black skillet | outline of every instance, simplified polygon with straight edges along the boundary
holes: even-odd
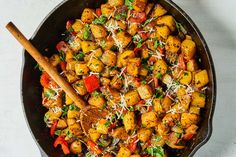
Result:
[[[181,151],[171,152],[170,156],[175,157],[190,157],[194,155],[196,151],[208,141],[212,132],[212,120],[215,106],[216,96],[216,80],[213,61],[206,43],[202,35],[194,23],[186,13],[170,0],[159,0],[158,2],[166,8],[170,14],[174,16],[176,20],[181,22],[184,27],[193,38],[197,45],[199,54],[201,58],[201,64],[202,68],[207,69],[209,74],[210,81],[207,92],[207,99],[206,108],[201,112],[202,119],[198,133],[195,139],[189,143],[187,148]],[[49,129],[45,125],[43,119],[46,109],[41,104],[41,92],[42,90],[39,82],[40,72],[34,68],[36,64],[34,60],[29,54],[24,52],[24,63],[22,69],[22,83],[21,90],[23,106],[27,122],[34,139],[38,146],[43,157],[64,157],[64,156],[60,148],[54,148],[53,145],[54,139],[49,136]],[[40,25],[31,39],[32,43],[36,46],[36,48],[46,56],[50,56],[56,52],[55,45],[61,38],[61,33],[65,31],[65,24],[68,19],[73,19],[80,18],[82,12],[85,7],[94,8],[98,7],[105,1],[101,0],[66,0],[61,3],[54,9],[47,16]],[[153,0],[156,4],[157,1]]]

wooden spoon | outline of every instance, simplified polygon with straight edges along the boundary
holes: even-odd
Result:
[[[12,22],[10,22],[5,26],[8,30],[15,38],[27,51],[37,62],[50,76],[64,91],[73,101],[77,107],[78,106],[81,110],[80,119],[81,126],[86,135],[87,134],[89,129],[93,126],[91,125],[95,123],[100,119],[105,116],[104,115],[101,110],[96,107],[90,106],[86,106],[86,104],[82,98],[77,95],[76,91],[72,88],[68,82],[63,79],[55,69],[44,57],[32,44],[29,40],[26,39],[26,38]]]

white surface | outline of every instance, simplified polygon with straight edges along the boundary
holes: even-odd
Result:
[[[218,87],[217,103],[215,112],[213,128],[214,127],[213,134],[209,142],[205,145],[196,153],[195,157],[236,157],[236,138],[235,134],[236,130],[236,96],[235,92],[236,84],[235,82],[236,78],[236,22],[235,18],[236,12],[235,8],[236,4],[236,0],[173,0],[190,16],[200,29],[207,42],[212,54],[215,64]],[[20,95],[20,71],[22,59],[22,48],[9,34],[4,27],[7,22],[11,20],[15,22],[20,29],[25,33],[27,37],[31,36],[36,28],[42,20],[61,0],[0,0],[0,64],[1,62],[0,71],[0,131],[0,157],[40,157],[39,151],[30,134],[25,122],[21,106]]]

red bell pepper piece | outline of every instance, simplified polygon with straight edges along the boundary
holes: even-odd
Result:
[[[138,31],[138,33],[142,39],[143,41],[147,39],[150,35],[150,33],[142,31]]]
[[[164,54],[165,50],[165,48],[163,47],[159,47],[157,48],[160,53],[163,54]]]
[[[149,62],[154,63],[157,61],[157,58],[153,56],[152,55],[149,59]]]
[[[68,144],[65,140],[65,137],[63,136],[58,136],[54,143],[54,145],[55,149],[58,145],[61,145],[62,151],[63,149],[64,154],[70,154],[70,150]]]
[[[60,51],[65,52],[69,49],[68,45],[63,41],[61,41],[56,45],[56,49],[60,52]]]
[[[55,131],[57,127],[58,121],[55,121],[51,127],[50,130],[50,134],[53,138],[54,137]]]
[[[157,88],[159,86],[158,83],[158,78],[154,77],[153,79],[155,88]]]
[[[134,51],[135,56],[136,55],[142,51],[142,48],[135,48]]]
[[[141,81],[140,78],[135,78],[133,84],[135,88],[136,86],[136,88],[140,86],[141,85]]]
[[[66,67],[67,63],[63,61],[61,62],[60,63],[60,67],[62,71],[66,71]]]
[[[134,139],[133,137],[131,144],[130,142],[129,149],[132,151],[130,152],[134,152],[137,148],[137,139],[138,141],[137,135]]]
[[[98,147],[98,145],[91,140],[88,140],[87,143],[87,145],[90,150],[93,154],[98,155],[102,154],[102,150]]]
[[[192,134],[188,133],[190,134],[185,134],[183,137],[184,140],[188,141],[192,139],[193,139],[194,135],[195,134]]]
[[[85,78],[84,79],[85,86],[88,92],[91,93],[95,90],[99,88],[100,87],[99,80],[96,76],[97,75],[92,75],[90,76],[89,76]]]
[[[146,13],[144,12],[138,12],[134,10],[131,11],[131,15],[132,15],[129,19],[130,22],[138,23],[142,23],[146,21],[147,17],[146,18]]]
[[[99,18],[102,14],[101,9],[99,8],[97,8],[96,10],[96,14]]]
[[[40,78],[40,82],[43,87],[48,88],[50,87],[50,76],[45,72],[43,72]]]
[[[66,29],[70,31],[74,22],[73,20],[68,20],[66,23]]]

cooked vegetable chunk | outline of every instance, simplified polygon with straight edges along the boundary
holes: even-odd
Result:
[[[167,71],[167,65],[165,61],[161,59],[159,59],[155,62],[153,72],[155,75],[161,73],[159,74],[164,75]]]
[[[127,132],[126,132],[125,128],[121,127],[120,127],[116,129],[115,129],[112,134],[113,137],[116,138],[123,140],[127,140],[128,136]]]
[[[119,76],[115,75],[112,79],[110,83],[111,87],[117,89],[121,89],[123,84],[123,82],[121,78]]]
[[[181,74],[180,79],[181,80],[179,80],[181,84],[187,85],[191,83],[192,79],[192,73],[188,71],[185,71]]]
[[[145,142],[149,140],[152,134],[152,131],[149,129],[147,129],[143,128],[139,130],[138,133],[138,139],[143,142]]]
[[[88,102],[89,104],[97,107],[101,109],[102,109],[105,104],[105,102],[104,98],[101,94],[100,92],[98,95],[93,94],[89,99]]]
[[[206,99],[206,98],[205,94],[197,92],[193,92],[192,94],[192,98],[191,105],[198,107],[203,108],[205,107]]]
[[[88,24],[92,23],[93,19],[95,18],[94,13],[95,15],[94,10],[87,8],[85,8],[81,16],[81,20],[85,23],[90,23]]]
[[[169,26],[164,25],[162,26],[157,26],[156,29],[155,36],[156,34],[157,38],[164,41],[167,40],[167,39],[171,32],[170,31],[168,27]]]
[[[89,68],[88,68],[86,63],[78,63],[76,64],[75,65],[75,69],[76,75],[87,75],[89,71]]]
[[[90,52],[92,50],[97,49],[97,47],[96,43],[89,41],[82,41],[81,43],[81,47],[83,52],[86,53]]]
[[[107,120],[103,119],[99,120],[99,122],[97,124],[97,129],[96,127],[97,132],[103,134],[107,134],[108,133],[109,125],[108,126],[109,122]]]
[[[165,49],[168,51],[172,53],[177,53],[179,50],[181,46],[181,42],[180,41],[177,37],[171,36],[169,36],[166,42]]]
[[[134,112],[128,112],[124,115],[123,120],[123,121],[126,132],[131,131],[134,129],[135,129],[135,116]]]
[[[197,124],[199,120],[199,119],[198,115],[189,113],[183,113],[181,117],[181,124],[183,128],[187,128],[193,124]]]
[[[128,58],[127,73],[133,76],[137,76],[139,72],[139,69],[141,62],[140,58],[130,58],[129,60]]]
[[[171,32],[175,31],[176,27],[174,18],[172,17],[174,16],[168,15],[164,15],[166,16],[162,16],[157,19],[157,24],[160,25],[164,25],[168,26],[171,31]]]
[[[93,58],[87,63],[87,65],[91,71],[95,72],[99,72],[98,73],[102,71],[104,67],[104,65],[99,59]]]
[[[113,15],[115,8],[110,5],[111,4],[105,3],[107,4],[103,4],[101,5],[101,9],[102,15],[103,15],[107,17],[109,17]]]
[[[184,58],[187,60],[189,60],[193,58],[196,52],[196,46],[195,42],[188,38],[187,38],[182,42],[181,46],[181,50],[184,55]]]
[[[160,4],[157,4],[154,9],[152,13],[152,17],[159,17],[165,15],[167,12],[167,10],[163,8]]]
[[[102,26],[100,25],[91,24],[90,26],[92,33],[93,34],[95,38],[105,38],[107,35],[106,29]]]
[[[131,152],[128,148],[124,147],[123,148],[122,146],[118,152],[117,157],[130,157],[131,153]]]
[[[144,12],[147,4],[147,0],[134,0],[133,2],[133,6],[134,10],[135,10],[139,12]]]
[[[116,38],[119,43],[119,47],[124,48],[129,44],[132,39],[132,38],[129,34],[122,31],[116,34]]]
[[[102,135],[98,132],[96,132],[98,131],[92,128],[90,128],[89,131],[89,136],[92,140],[92,141],[96,142],[100,137]]]
[[[136,104],[140,101],[140,98],[138,92],[136,90],[132,90],[128,92],[125,94],[125,100],[128,106],[132,106]]]
[[[142,85],[137,88],[139,94],[142,100],[143,99],[147,99],[151,98],[153,94],[152,89],[149,85]]]
[[[158,123],[158,118],[155,112],[151,111],[152,112],[149,112],[142,114],[141,118],[142,124],[144,127],[149,128],[155,127]]]
[[[109,50],[106,50],[103,54],[101,60],[105,65],[110,66],[115,66],[116,64],[116,59],[117,61],[116,55],[113,51]]]
[[[85,85],[83,80],[78,80],[80,81],[76,81],[73,85],[74,88],[79,95],[85,95],[87,92]]]
[[[196,73],[194,78],[195,84],[196,87],[199,88],[200,88],[208,84],[209,80],[207,71],[206,70],[202,70],[202,71]]]

